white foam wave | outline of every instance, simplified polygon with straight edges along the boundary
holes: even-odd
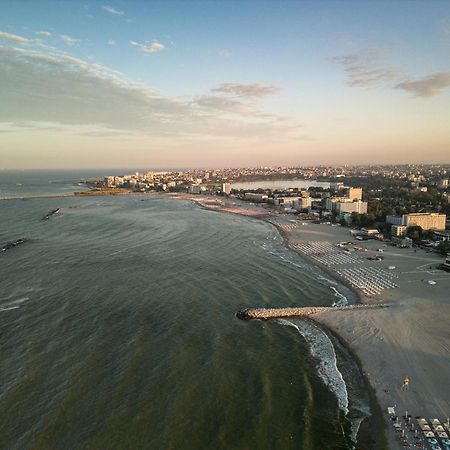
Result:
[[[19,306],[12,306],[8,307],[0,308],[0,312],[8,311],[11,310],[18,309],[21,307]]]
[[[9,303],[12,304],[19,304],[29,300],[29,297],[22,297],[24,298],[20,298]]]
[[[337,366],[337,357],[332,342],[324,331],[310,321],[306,320],[298,319],[297,323],[292,322],[284,319],[278,319],[279,323],[296,328],[308,343],[311,354],[318,362],[318,372],[319,376],[325,384],[337,398],[339,408],[348,414],[348,394],[346,385],[342,375]]]
[[[330,286],[330,288],[335,292],[335,296],[340,300],[333,302],[332,306],[334,307],[338,307],[345,306],[348,304],[348,300],[346,296],[345,296],[337,290],[334,286]]]

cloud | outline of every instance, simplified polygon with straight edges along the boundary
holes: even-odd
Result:
[[[102,5],[101,8],[111,14],[121,16],[125,14],[123,11],[116,10],[116,9],[108,5]]]
[[[150,42],[152,43],[147,42],[144,44],[142,44],[132,40],[129,41],[131,45],[139,48],[143,51],[147,53],[153,53],[164,50],[165,49],[165,45],[157,41]]]
[[[196,98],[192,103],[198,106],[204,110],[215,113],[227,113],[239,115],[243,116],[247,116],[251,115],[255,113],[248,105],[240,101],[230,98],[220,96],[208,95],[203,95]]]
[[[347,81],[350,86],[363,87],[376,87],[393,80],[398,80],[402,73],[394,67],[385,67],[386,51],[376,48],[372,48],[357,53],[332,57],[328,59],[332,62],[342,65],[347,75]]]
[[[279,136],[285,137],[296,128],[287,121],[275,121],[274,117],[255,109],[255,96],[234,98],[228,95],[206,95],[191,99],[181,99],[163,94],[152,88],[126,80],[123,75],[104,66],[85,61],[58,51],[38,51],[25,48],[13,48],[0,45],[0,105],[0,123],[33,123],[33,127],[60,127],[62,131],[74,133],[78,130],[91,136],[124,133],[147,136],[153,138],[176,139],[187,136],[197,139],[218,136],[236,137],[259,140]]]
[[[413,80],[407,80],[400,83],[395,86],[397,89],[401,89],[410,92],[417,97],[430,97],[438,94],[444,89],[450,86],[450,72],[441,72],[432,74],[419,79]]]
[[[60,38],[66,45],[71,46],[75,45],[79,40],[71,37],[71,36],[63,34],[64,35],[59,35]]]
[[[108,45],[115,45],[116,43],[116,41],[112,39],[109,39],[107,42]]]
[[[0,40],[5,40],[11,43],[19,45],[36,44],[41,44],[42,42],[41,40],[37,39],[30,39],[14,34],[0,31]]]
[[[414,96],[426,98],[439,94],[444,89],[450,85],[450,72],[440,72],[428,75],[418,79],[412,79],[399,69],[392,67],[386,66],[386,51],[381,49],[373,48],[357,53],[328,58],[330,61],[342,65],[347,75],[347,81],[350,86],[355,87],[377,87],[387,85],[393,88],[411,92]]]
[[[228,83],[224,83],[212,89],[212,92],[235,95],[239,97],[256,98],[260,98],[278,93],[280,90],[280,88],[272,85],[262,85],[258,83],[252,84]]]
[[[259,101],[265,97],[279,92],[279,88],[272,85],[264,85],[257,83],[252,84],[230,83],[224,83],[215,87],[210,90],[211,94],[199,96],[194,99],[193,103],[203,110],[208,110],[214,114],[223,113],[246,117],[261,118],[263,117],[273,119],[273,115],[264,113],[257,108]]]
[[[52,35],[53,34],[47,31],[39,31],[34,34],[39,35],[47,37],[51,37]]]

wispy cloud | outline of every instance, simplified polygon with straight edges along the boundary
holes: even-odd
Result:
[[[153,53],[164,50],[166,48],[165,45],[157,41],[147,42],[142,44],[132,40],[129,41],[131,45],[139,48],[146,53]]]
[[[264,85],[257,83],[251,84],[229,83],[224,83],[212,89],[212,92],[234,95],[240,97],[256,98],[260,98],[278,93],[281,89],[279,87],[271,85]]]
[[[52,35],[53,34],[47,31],[39,31],[34,34],[47,37],[51,37]]]
[[[232,83],[223,83],[211,89],[209,94],[196,97],[193,103],[203,109],[219,114],[224,113],[249,118],[264,118],[274,120],[280,118],[262,112],[259,107],[259,103],[264,97],[278,93],[281,88],[271,85],[264,85],[257,83],[252,84]]]
[[[209,112],[218,113],[229,113],[234,115],[247,116],[253,115],[255,111],[252,110],[249,105],[235,99],[221,96],[207,95],[203,95],[196,98],[192,103],[196,105]]]
[[[40,44],[43,42],[39,39],[30,39],[14,34],[0,31],[0,40],[4,40],[14,44],[20,45],[35,44]]]
[[[328,59],[334,63],[341,64],[346,72],[348,84],[353,87],[374,87],[385,86],[406,91],[411,93],[416,97],[427,98],[438,94],[444,89],[450,86],[450,72],[446,71],[431,74],[415,79],[412,78],[399,69],[387,64],[387,54],[386,50],[375,48],[371,48],[357,53],[332,57]]]
[[[329,58],[330,61],[342,65],[347,75],[347,81],[350,86],[365,87],[373,87],[381,85],[388,81],[397,80],[401,76],[401,72],[394,67],[386,67],[386,51],[378,48],[372,48],[357,53],[338,56]]]
[[[444,89],[450,86],[450,72],[441,72],[433,74],[418,79],[412,80],[407,80],[400,83],[396,85],[396,89],[401,89],[411,93],[417,97],[430,97],[438,94]]]
[[[64,34],[63,35],[59,35],[60,39],[67,45],[70,46],[74,46],[79,40],[80,39],[76,39],[68,35]]]
[[[116,44],[116,41],[113,39],[109,39],[107,42],[107,44],[112,46]]]
[[[125,14],[124,12],[116,9],[111,6],[107,5],[102,5],[101,8],[111,14],[121,16]]]
[[[181,99],[161,93],[149,87],[128,81],[119,73],[102,66],[56,51],[37,51],[26,48],[9,47],[0,45],[0,105],[0,123],[31,123],[44,126],[60,126],[62,130],[88,130],[91,136],[98,135],[124,133],[174,139],[188,136],[193,139],[215,138],[219,136],[259,140],[279,136],[285,137],[296,128],[287,121],[275,121],[274,117],[254,107],[260,101],[255,92],[250,92],[249,96],[243,97],[242,89],[224,89],[240,95],[224,93],[217,95],[208,94],[192,99]]]

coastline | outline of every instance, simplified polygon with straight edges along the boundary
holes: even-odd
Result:
[[[262,210],[261,206],[250,205],[236,200],[232,202],[234,213],[263,220],[276,227],[283,239],[283,244],[326,273],[333,280],[349,288],[359,303],[370,304],[388,303],[390,307],[386,309],[357,309],[339,314],[331,310],[314,314],[310,318],[323,326],[339,340],[355,356],[372,396],[371,408],[373,417],[363,424],[361,433],[370,433],[369,441],[377,443],[378,448],[401,449],[402,445],[387,413],[387,408],[394,406],[398,415],[402,416],[406,411],[414,417],[437,418],[444,422],[450,415],[450,388],[447,383],[450,378],[450,302],[448,294],[450,290],[450,274],[436,270],[442,259],[421,250],[390,248],[378,241],[356,241],[353,245],[362,249],[351,263],[329,267],[299,250],[292,245],[313,242],[325,242],[334,248],[338,242],[352,240],[348,228],[309,223],[305,225],[289,216],[274,214],[264,210],[264,218],[246,211]],[[349,284],[337,271],[348,267],[370,271],[381,271],[381,277],[395,277],[395,284],[368,296]],[[402,380],[406,375],[411,381],[408,391],[401,390]],[[369,261],[368,257],[379,253],[384,252],[382,261]],[[213,211],[228,212],[226,208],[214,207]],[[370,275],[366,272],[362,275],[365,281]],[[183,196],[183,200],[195,200],[188,196]],[[385,438],[378,436],[384,428]],[[201,207],[211,209],[202,201]],[[275,220],[267,220],[268,216]]]
[[[438,418],[444,422],[450,413],[450,390],[446,380],[450,379],[450,305],[448,294],[450,287],[450,275],[436,269],[440,261],[438,257],[420,250],[389,248],[376,240],[362,243],[358,241],[356,245],[365,249],[367,253],[360,253],[358,262],[346,266],[375,270],[382,269],[384,274],[395,274],[396,287],[382,290],[378,295],[367,297],[356,289],[352,289],[361,303],[372,305],[388,302],[390,309],[354,310],[344,314],[337,314],[332,311],[319,312],[311,317],[344,342],[346,346],[359,362],[361,368],[376,401],[373,405],[375,423],[369,427],[381,428],[376,424],[379,420],[384,423],[389,450],[403,448],[387,414],[387,406],[395,406],[399,416],[408,411],[413,417]],[[291,227],[287,221],[288,230],[281,228],[290,248],[292,243],[325,240],[333,245],[349,239],[346,229],[324,225],[309,224],[305,226]],[[331,277],[342,283],[342,278],[337,272],[341,267],[336,265],[329,268],[300,251],[302,256],[329,273]],[[385,258],[380,262],[368,261],[367,257],[378,253],[381,246]],[[414,381],[408,391],[402,391],[401,384],[405,375]],[[429,284],[430,279],[434,281],[433,285]],[[396,272],[389,272],[391,267]]]
[[[350,300],[354,300],[356,301],[354,303],[358,303],[363,304],[367,303],[365,299],[360,292],[351,285],[346,279],[342,277],[337,273],[333,271],[323,264],[312,258],[308,255],[304,253],[298,251],[294,248],[291,247],[288,235],[284,229],[278,225],[266,220],[269,223],[275,227],[283,238],[283,245],[288,249],[296,253],[311,264],[320,269],[328,275],[331,279],[339,284],[344,285],[353,294],[355,298]],[[349,305],[353,302],[349,301]]]
[[[370,381],[370,377],[364,370],[361,360],[358,355],[345,339],[339,332],[339,328],[334,327],[321,320],[320,313],[307,317],[313,322],[327,333],[331,335],[346,349],[353,359],[358,367],[366,386],[369,399],[369,407],[372,415],[366,417],[361,423],[357,435],[356,450],[387,450],[385,432],[385,424],[381,415],[381,406],[376,395],[376,392]],[[288,233],[280,226],[272,221],[267,220],[270,216],[270,212],[265,212],[264,215],[259,215],[248,214],[248,204],[240,204],[241,213],[236,207],[236,210],[231,212],[224,208],[210,207],[199,199],[186,194],[170,196],[173,198],[192,202],[201,208],[217,212],[237,214],[242,216],[264,221],[275,228],[282,238],[282,244],[288,249],[295,252],[301,257],[324,272],[331,280],[348,288],[354,296],[355,303],[361,305],[366,303],[360,293],[344,279],[324,265],[305,254],[298,251],[291,247]],[[257,206],[258,209],[261,210],[261,206]]]

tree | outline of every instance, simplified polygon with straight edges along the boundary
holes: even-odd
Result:
[[[423,230],[421,226],[415,225],[414,226],[408,227],[406,234],[409,238],[413,239],[413,241],[418,241],[422,240],[423,236]]]
[[[438,244],[437,249],[440,253],[441,254],[445,256],[446,255],[449,253],[450,253],[450,242],[448,241],[443,241]]]

